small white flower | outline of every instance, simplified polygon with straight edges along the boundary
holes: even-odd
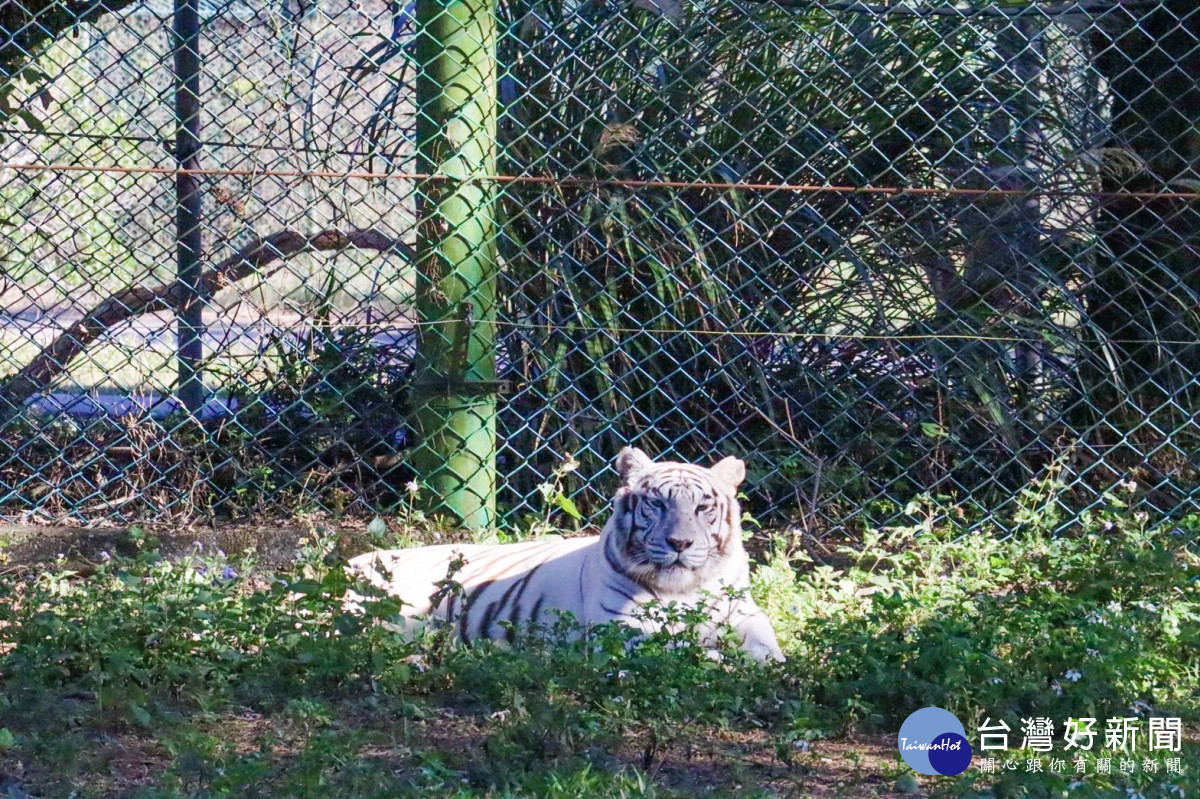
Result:
[[[1104,531],[1110,531],[1114,529],[1114,523],[1110,520],[1106,520],[1102,526]]]
[[[994,677],[989,681],[994,685],[999,685],[1004,683],[1003,678],[999,677]]]
[[[1140,523],[1144,523],[1148,518],[1148,513],[1144,511],[1139,511],[1134,514],[1134,518]]]
[[[1053,681],[1050,686],[1051,690],[1057,695],[1060,696],[1063,694],[1063,690],[1057,681]]]
[[[405,484],[405,489],[410,495],[414,497],[418,495],[420,491],[420,488],[416,480],[411,480]]]
[[[1100,651],[1096,649],[1088,648],[1085,653],[1090,657],[1095,658],[1100,657]]]
[[[433,532],[432,536],[435,540],[439,541],[443,538],[442,537],[441,533],[437,532]]]
[[[1108,622],[1100,611],[1092,610],[1085,616],[1085,620],[1090,624],[1098,624],[1107,626]]]
[[[1072,682],[1077,682],[1081,679],[1083,675],[1081,671],[1074,669],[1068,669],[1064,675],[1066,679]]]
[[[1124,489],[1132,493],[1136,491],[1138,487],[1137,481],[1130,479],[1123,484]]]
[[[1122,608],[1121,603],[1114,600],[1107,604],[1107,608],[1110,612],[1116,614],[1121,612]]]
[[[803,752],[808,752],[810,749],[810,744],[808,740],[799,739],[793,742],[793,747],[796,751]]]

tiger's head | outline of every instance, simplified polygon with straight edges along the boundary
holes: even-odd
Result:
[[[622,482],[614,499],[613,515],[605,529],[606,554],[614,568],[658,594],[687,594],[712,578],[736,577],[735,571],[745,568],[746,558],[741,539],[740,508],[736,498],[737,488],[746,475],[743,461],[728,456],[710,468],[675,462],[654,462],[638,448],[624,448],[614,463]]]

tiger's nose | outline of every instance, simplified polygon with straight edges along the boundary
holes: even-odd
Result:
[[[677,552],[682,552],[691,547],[694,541],[688,539],[668,537],[666,542]]]

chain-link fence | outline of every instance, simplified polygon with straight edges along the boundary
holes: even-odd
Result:
[[[1060,4],[907,2],[888,4],[807,0],[498,0],[495,42],[463,48],[427,24],[452,12],[382,0],[25,0],[0,7],[0,514],[25,520],[230,516],[249,512],[373,511],[406,506],[413,477],[429,471],[412,455],[439,363],[420,363],[437,345],[487,367],[445,378],[481,417],[480,430],[496,425],[499,509],[516,523],[560,494],[559,519],[602,514],[612,484],[608,461],[627,442],[654,453],[711,462],[719,453],[747,460],[749,508],[814,534],[901,517],[907,502],[926,493],[978,521],[1010,519],[1014,502],[1041,480],[1067,487],[1056,496],[1078,509],[1118,480],[1136,479],[1146,507],[1173,514],[1200,507],[1200,8],[1193,0],[1082,0]],[[479,166],[493,166],[470,224],[488,221],[451,246],[444,229],[466,181],[448,170],[429,180],[431,152],[488,137]],[[423,240],[475,257],[496,289],[480,303],[446,296]],[[463,62],[495,54],[474,87],[433,68],[432,48]],[[465,132],[460,111],[485,91],[496,103]],[[444,99],[435,120],[419,97]]]

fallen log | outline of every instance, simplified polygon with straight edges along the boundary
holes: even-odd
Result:
[[[188,300],[188,291],[178,280],[154,286],[132,286],[123,289],[98,304],[45,347],[20,371],[0,383],[0,420],[8,419],[19,413],[31,396],[47,389],[68,367],[72,360],[108,331],[120,323],[148,313],[165,310],[176,311]],[[207,297],[223,288],[259,272],[272,263],[304,252],[331,251],[353,248],[383,252],[400,251],[411,261],[411,248],[396,238],[371,229],[347,231],[329,230],[310,235],[287,230],[274,233],[247,246],[202,274],[199,287],[200,296]]]

